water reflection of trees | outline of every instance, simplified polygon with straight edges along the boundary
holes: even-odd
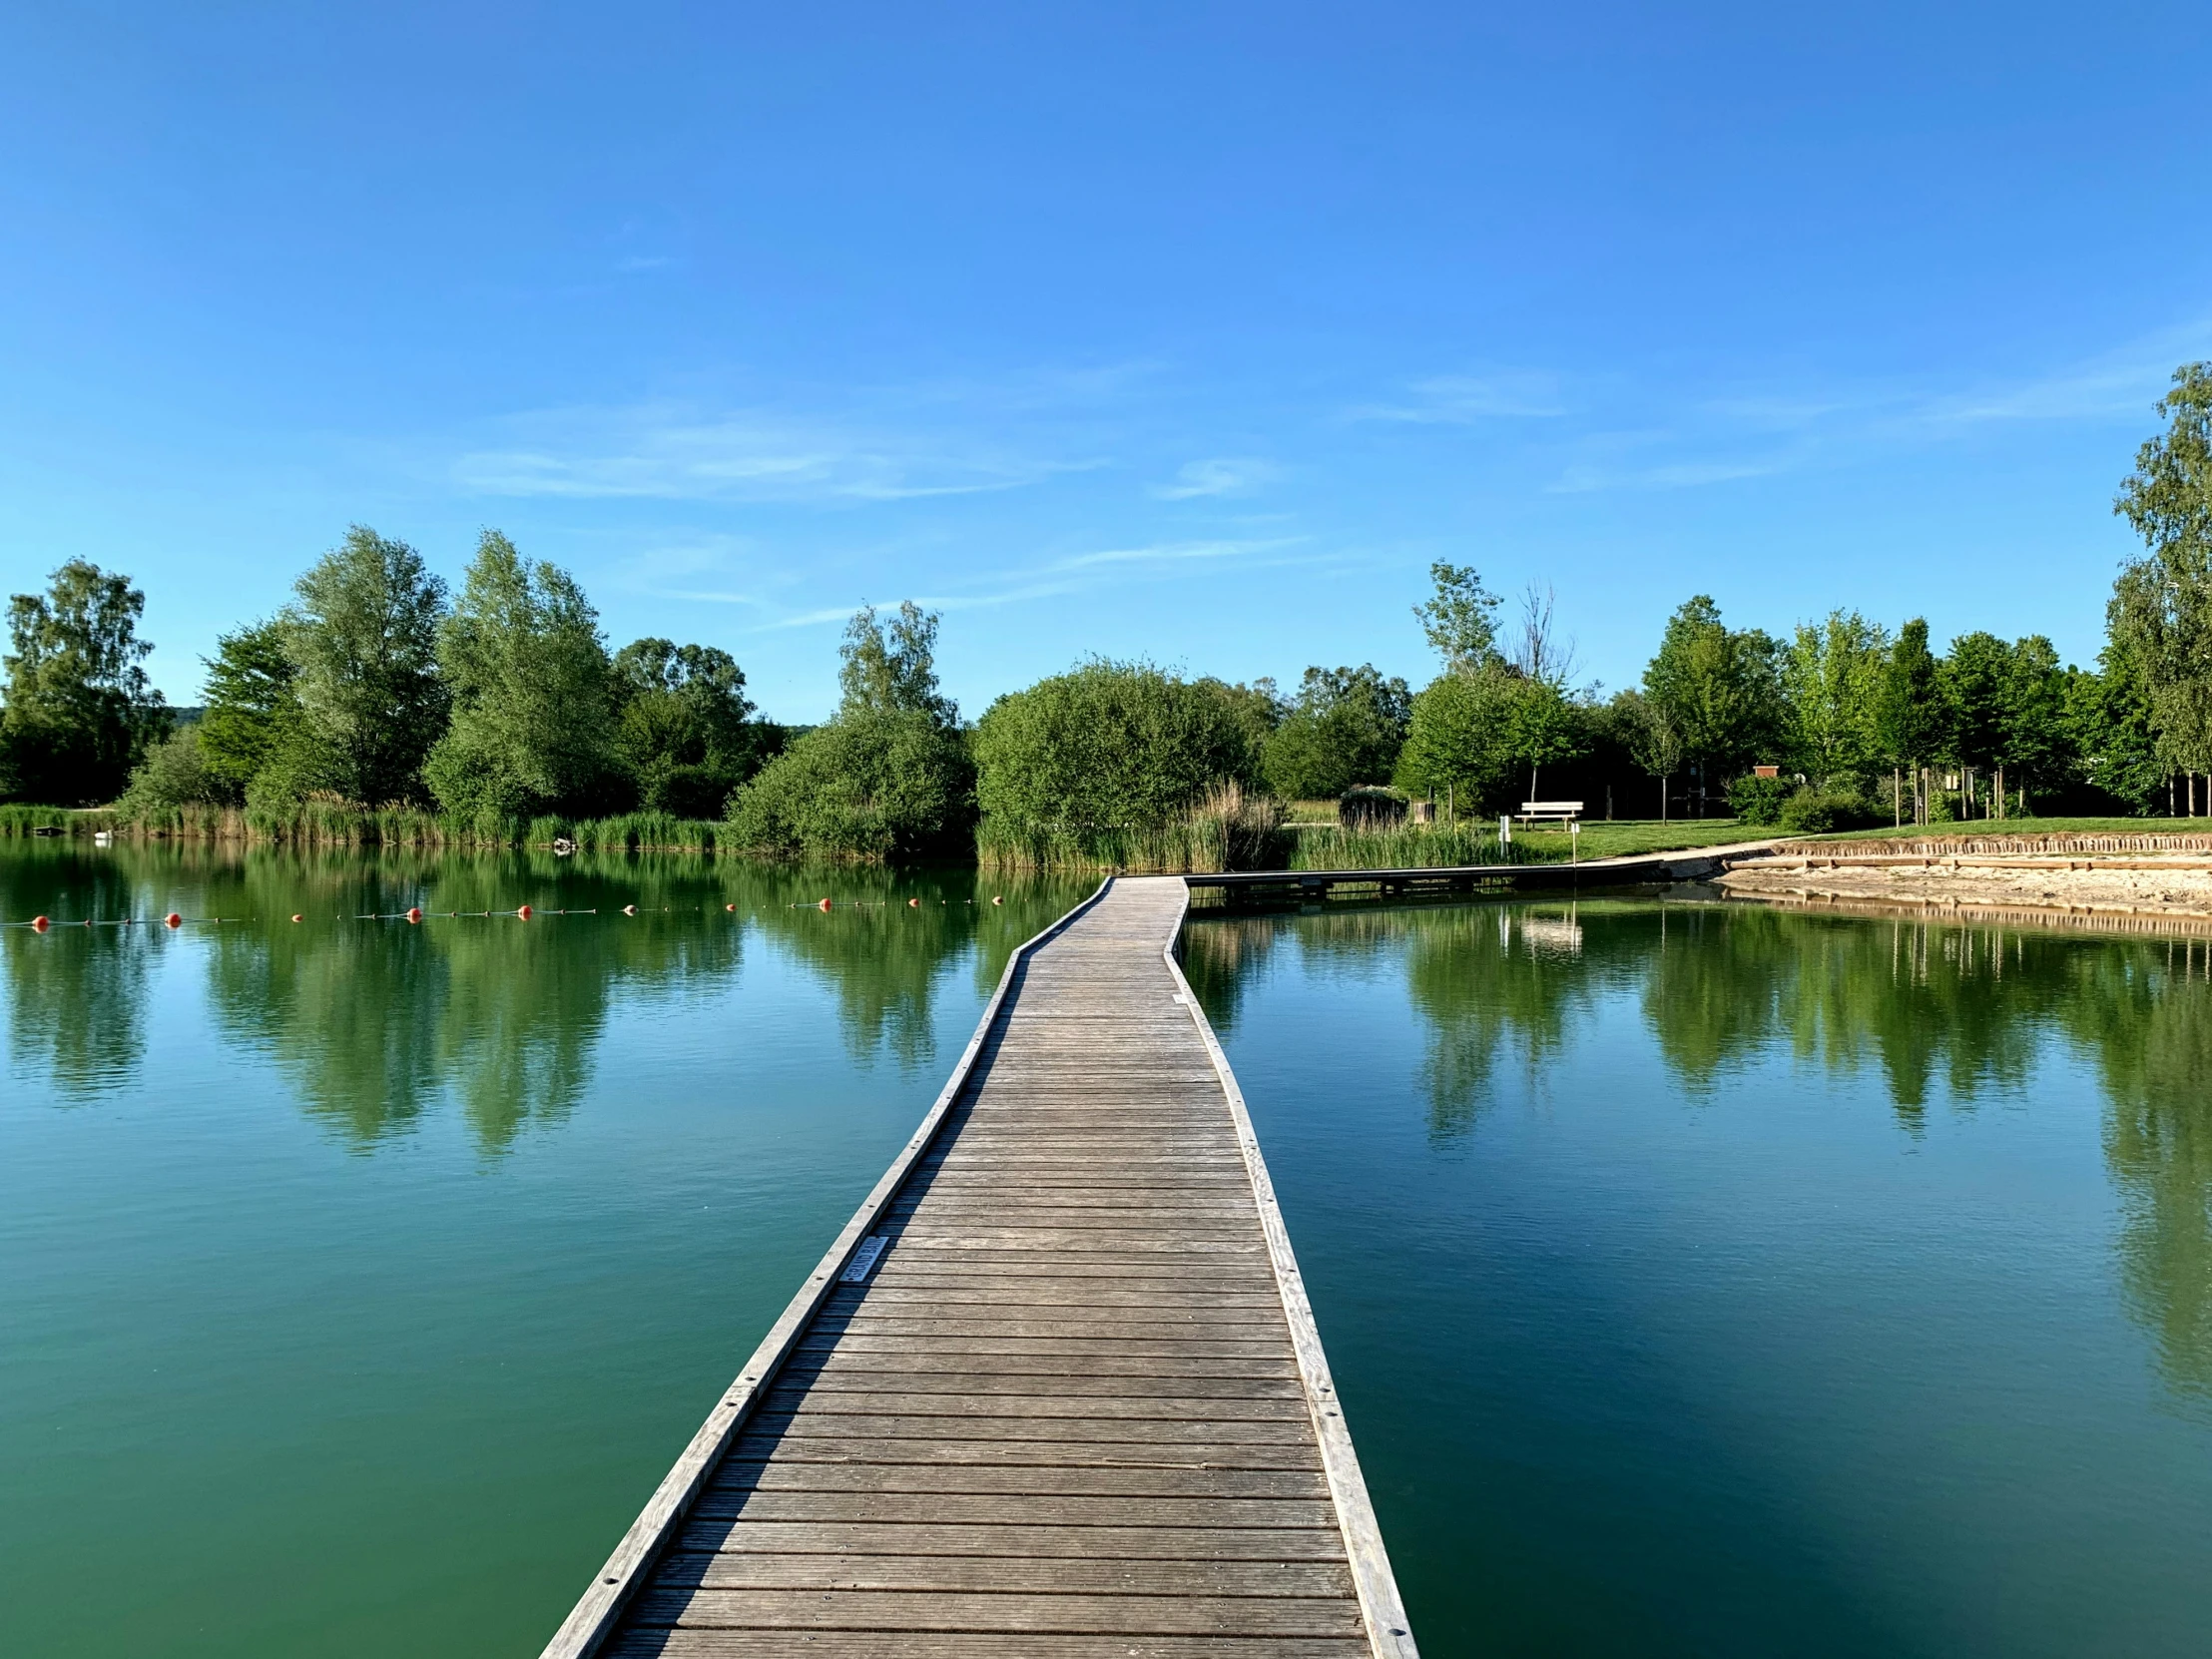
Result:
[[[1634,996],[1663,1059],[1682,1087],[1702,1093],[1729,1071],[1781,1053],[1833,1073],[1877,1069],[1902,1127],[1916,1134],[1936,1097],[1963,1109],[1990,1092],[2024,1092],[2044,1046],[2063,1042],[2095,1062],[2107,1100],[2102,1147],[2122,1203],[2121,1276],[2129,1310],[2156,1338],[2161,1370],[2178,1392],[2212,1401],[2212,944],[2201,941],[2098,937],[1904,919],[1875,920],[1757,906],[1586,904],[1577,909],[1498,905],[1209,921],[1193,927],[1186,951],[1209,1006],[1234,1010],[1235,984],[1288,928],[1308,956],[1402,955],[1409,997],[1427,1029],[1423,1074],[1433,1135],[1464,1135],[1492,1094],[1500,1061],[1512,1055],[1534,1076],[1565,1046],[1576,1020],[1608,989]]]
[[[17,926],[0,933],[10,1012],[9,1047],[11,1064],[51,1076],[58,1097],[73,1102],[90,1099],[136,1072],[146,1049],[146,988],[152,955],[164,942],[142,927],[62,927],[44,936]],[[0,917],[15,921],[50,912],[72,921],[140,916],[138,883],[107,859],[35,844],[0,860]],[[52,901],[57,889],[72,895],[66,908]]]
[[[745,933],[758,928],[834,989],[843,1040],[861,1062],[884,1052],[909,1069],[932,1058],[935,988],[959,956],[972,953],[979,982],[994,982],[1013,946],[1080,896],[1089,883],[979,881],[972,870],[903,877],[863,870],[811,871],[707,858],[522,854],[477,856],[131,845],[70,858],[42,849],[0,857],[0,914],[162,914],[228,918],[205,934],[211,1007],[222,1032],[271,1054],[306,1111],[363,1149],[403,1129],[451,1093],[486,1152],[503,1151],[528,1125],[559,1122],[583,1096],[612,1003],[626,987],[660,989],[723,981],[739,967]],[[65,1098],[130,1077],[142,1061],[151,954],[174,943],[157,929],[96,929],[64,937],[9,931],[4,946],[15,1061],[45,1071]],[[423,926],[355,918],[398,915],[416,904],[431,916]],[[558,909],[599,911],[601,924],[551,916]],[[512,916],[525,899],[540,913],[528,924]],[[812,906],[827,892],[838,906],[827,916]]]

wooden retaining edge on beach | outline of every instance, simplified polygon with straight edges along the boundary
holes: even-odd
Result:
[[[1018,947],[1010,956],[975,1031],[918,1129],[845,1225],[679,1457],[542,1653],[541,1659],[590,1659],[614,1628],[626,1606],[715,1467],[863,1241],[927,1149],[966,1081],[1024,957],[1098,903],[1113,885],[1108,876],[1089,898]]]
[[[1278,1206],[1234,1075],[1175,958],[1190,893],[1180,878],[1114,880],[1015,952],[955,1072],[928,1116],[710,1416],[552,1643],[546,1657],[827,1653],[1012,1659],[1241,1653],[1327,1659],[1418,1659]]]
[[[2135,855],[2067,856],[2040,854],[1828,853],[1788,850],[1759,859],[1759,869],[1909,868],[2085,871],[2212,871],[2212,858],[2194,858],[2154,854]]]
[[[2050,931],[2085,932],[2193,939],[2212,937],[2212,912],[2183,910],[2168,906],[2146,909],[2070,904],[2002,904],[1969,899],[1828,893],[1810,889],[1767,890],[1726,889],[1722,902],[1880,919],[1948,924],[1970,923]]]

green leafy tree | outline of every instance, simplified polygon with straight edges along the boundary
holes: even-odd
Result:
[[[1661,713],[1680,740],[1687,764],[1698,772],[1702,793],[1709,794],[1714,784],[1780,745],[1784,725],[1778,643],[1760,630],[1729,630],[1712,598],[1700,595],[1687,602],[1669,619],[1658,652],[1646,668],[1643,689],[1646,700]]]
[[[1838,609],[1818,624],[1800,624],[1779,662],[1792,756],[1824,787],[1840,776],[1865,772],[1880,756],[1880,706],[1883,666],[1890,644],[1886,631],[1857,613]]]
[[[171,712],[140,666],[153,647],[136,636],[145,598],[125,577],[73,558],[54,571],[46,594],[16,594],[9,600],[8,623],[12,650],[0,663],[6,677],[5,708],[0,713],[0,790],[12,798],[65,806],[114,800],[149,745],[168,732]]]
[[[2142,690],[2143,678],[2125,659],[2123,646],[2110,643],[2100,658],[2101,672],[2069,670],[2063,687],[2067,745],[2081,758],[2082,773],[2093,786],[2127,804],[2140,817],[2165,808],[2172,775],[2159,753],[2150,705]]]
[[[1627,689],[1617,694],[1608,709],[1613,730],[1635,764],[1660,783],[1660,820],[1668,819],[1669,782],[1685,765],[1685,749],[1668,712],[1636,689]]]
[[[767,735],[754,720],[743,671],[729,654],[717,648],[651,638],[634,641],[614,656],[613,667],[617,714],[614,744],[619,758],[636,779],[640,798],[645,807],[700,818],[719,817],[731,792],[766,760]]]
[[[285,647],[283,622],[272,619],[219,636],[216,656],[206,660],[208,672],[203,695],[205,710],[198,728],[198,745],[208,799],[233,805],[246,801],[249,786],[274,767],[286,774],[285,794],[306,794],[311,787],[311,743],[304,713],[294,689],[296,671]]]
[[[933,658],[939,618],[907,603],[886,623],[865,607],[849,623],[840,650],[841,703],[832,721],[802,734],[731,798],[729,810],[732,839],[742,846],[780,854],[876,860],[906,860],[960,849],[974,828],[976,768],[957,724],[957,711],[938,686]]]
[[[1883,675],[1879,727],[1883,750],[1893,766],[1910,772],[1915,780],[1916,823],[1926,821],[1927,803],[1922,770],[1942,753],[1947,743],[1939,666],[1929,645],[1929,628],[1924,618],[1906,622],[1891,650]]]
[[[2036,635],[2017,640],[2010,649],[2003,692],[2004,747],[2000,758],[1999,791],[2026,801],[2029,786],[2048,788],[2079,762],[2067,708],[2068,675],[2060,666],[2055,648],[2045,636]]]
[[[1335,799],[1357,784],[1386,782],[1394,771],[1410,717],[1411,693],[1402,678],[1385,677],[1370,663],[1357,668],[1308,668],[1287,714],[1267,740],[1264,767],[1267,784],[1278,795],[1292,799]]]
[[[1507,801],[1517,775],[1517,758],[1507,743],[1513,682],[1510,676],[1494,668],[1487,672],[1460,674],[1447,671],[1411,699],[1406,738],[1399,755],[1394,782],[1410,792],[1452,802],[1461,813]]]
[[[919,712],[948,727],[957,723],[957,709],[940,691],[934,668],[934,652],[940,619],[937,613],[923,611],[911,601],[904,601],[889,618],[879,618],[873,606],[865,606],[849,620],[840,650],[840,712]]]
[[[1238,753],[1226,777],[1244,788],[1260,788],[1266,784],[1266,758],[1268,747],[1287,710],[1272,678],[1262,677],[1249,684],[1228,682],[1204,675],[1192,683],[1201,691],[1219,701],[1241,738]]]
[[[439,628],[438,663],[452,696],[451,724],[424,764],[423,774],[445,811],[478,818],[553,812],[585,813],[601,808],[617,771],[611,745],[613,676],[593,608],[572,576],[547,562],[526,563],[506,535],[487,529],[469,568],[460,600]]]
[[[2212,771],[2212,364],[2197,361],[2178,368],[2159,409],[2170,418],[2168,430],[2141,446],[2134,471],[2123,483],[2115,508],[2146,542],[2147,554],[2122,568],[2108,610],[2108,630],[2150,708],[2161,758],[2171,770]]]
[[[995,701],[977,724],[974,741],[980,811],[1003,832],[1017,836],[1059,835],[1082,840],[1104,831],[1160,830],[1218,785],[1236,779],[1249,758],[1247,736],[1236,711],[1220,696],[1149,664],[1094,660]]]
[[[373,805],[418,797],[422,762],[444,728],[448,696],[438,666],[438,633],[446,591],[412,547],[355,524],[342,543],[296,580],[294,603],[278,619],[283,649],[294,670],[289,688],[301,711],[314,783],[349,800]]]
[[[1430,567],[1435,591],[1429,600],[1412,608],[1428,643],[1442,658],[1447,672],[1466,675],[1489,669],[1498,661],[1496,613],[1501,601],[1484,587],[1476,569],[1437,562]]]

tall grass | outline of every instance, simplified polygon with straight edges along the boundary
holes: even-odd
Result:
[[[1202,873],[1238,869],[1282,867],[1296,840],[1283,827],[1281,804],[1272,798],[1247,796],[1233,783],[1218,787],[1180,818],[1158,828],[1051,826],[1019,830],[986,817],[977,833],[977,858],[983,869],[1006,872],[1115,870],[1136,873]]]
[[[1328,827],[1301,829],[1287,868],[1301,870],[1431,868],[1547,861],[1515,840],[1501,845],[1495,827],[1468,823],[1422,825],[1400,824],[1388,827],[1361,828]]]
[[[400,806],[371,807],[327,799],[313,799],[282,811],[192,804],[129,816],[115,809],[83,810],[0,805],[0,836],[23,836],[54,829],[73,835],[108,830],[121,836],[315,846],[482,850],[552,847],[564,839],[580,851],[712,851],[724,827],[651,811],[600,819],[467,817],[434,814]]]

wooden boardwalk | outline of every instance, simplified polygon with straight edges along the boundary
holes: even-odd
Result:
[[[1171,956],[1189,891],[1180,878],[1118,879],[1017,953],[939,1102],[715,1410],[553,1642],[545,1659],[818,1655],[848,1659],[959,1655],[981,1659],[1413,1658],[1414,1649],[1236,1079]]]

